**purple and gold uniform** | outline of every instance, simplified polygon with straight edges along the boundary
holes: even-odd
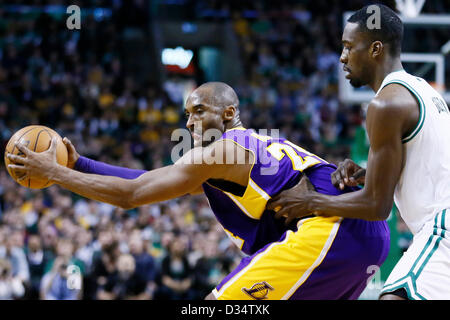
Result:
[[[213,291],[216,298],[225,300],[238,299],[357,299],[364,289],[371,274],[371,266],[380,266],[387,256],[389,249],[389,230],[385,221],[368,221],[335,217],[310,216],[285,227],[284,221],[275,219],[273,211],[265,210],[267,201],[282,191],[290,188],[297,184],[303,174],[307,175],[317,192],[333,195],[353,191],[349,188],[341,192],[331,184],[331,174],[337,167],[284,139],[277,139],[258,134],[252,130],[243,128],[235,128],[225,132],[220,139],[232,141],[253,154],[254,159],[247,186],[243,187],[229,182],[218,180],[209,180],[202,185],[214,214],[232,240],[247,255],[235,270],[226,277]]]

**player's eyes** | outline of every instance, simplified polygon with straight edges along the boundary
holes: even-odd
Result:
[[[195,110],[193,111],[194,115],[202,115],[204,112],[204,110],[200,109]],[[190,117],[190,113],[185,113],[185,118],[188,119]]]

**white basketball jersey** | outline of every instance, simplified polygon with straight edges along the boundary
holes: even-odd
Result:
[[[409,74],[403,70],[394,72],[386,76],[377,94],[388,84],[396,83],[404,86],[415,96],[420,106],[420,114],[418,123],[412,132],[401,140],[404,146],[405,164],[395,190],[394,199],[396,205],[400,212],[401,216],[413,234],[419,232],[426,222],[433,218],[438,212],[450,207],[450,111],[443,97],[423,79]]]

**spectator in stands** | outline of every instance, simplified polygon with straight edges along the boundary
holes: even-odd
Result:
[[[143,239],[140,230],[135,229],[130,236],[128,242],[130,253],[133,257],[135,261],[135,270],[137,274],[141,276],[146,283],[145,293],[142,293],[140,297],[147,299],[152,299],[154,293],[156,289],[156,285],[155,280],[157,272],[157,267],[154,259],[148,252],[148,248],[145,241]]]
[[[85,269],[83,262],[75,257],[74,254],[75,247],[72,239],[66,238],[62,238],[58,240],[56,251],[56,257],[46,265],[46,273],[49,270],[60,270],[57,268],[53,268],[53,264],[58,260],[60,264],[71,265],[76,265],[84,275]]]
[[[120,255],[119,244],[115,236],[111,230],[101,230],[98,237],[99,246],[100,246],[93,256],[92,272],[90,275],[92,289],[90,298],[98,298],[98,293],[106,284],[108,280],[117,270],[117,260]]]
[[[116,271],[109,275],[105,284],[98,292],[98,299],[103,300],[140,300],[149,299],[149,295],[146,290],[147,288],[147,283],[145,278],[144,278],[136,272],[136,268],[135,261],[132,255],[128,254],[121,254],[117,261]]]
[[[28,238],[28,242],[26,250],[26,255],[29,267],[30,277],[30,284],[29,291],[27,295],[27,298],[35,300],[35,299],[39,299],[39,296],[41,280],[44,274],[45,267],[52,258],[47,252],[43,250],[41,240],[39,235],[35,234],[31,234]]]
[[[43,300],[78,300],[82,298],[82,294],[81,285],[78,287],[70,285],[69,273],[68,271],[70,265],[66,255],[58,255],[55,259],[52,264],[51,270],[44,275],[41,283],[40,298]],[[82,284],[82,275],[80,270],[76,274],[80,279],[78,283]]]
[[[0,258],[0,300],[8,300],[19,299],[23,297],[25,293],[25,288],[21,279],[17,276],[13,276],[11,264],[8,260]]]
[[[204,241],[202,249],[202,255],[197,261],[195,265],[194,271],[195,277],[194,287],[197,295],[196,299],[204,299],[217,285],[225,276],[224,269],[224,262],[219,255],[218,243],[213,241]]]
[[[193,279],[193,274],[186,255],[186,246],[183,238],[175,238],[173,242],[170,245],[168,254],[163,259],[161,267],[161,284],[157,294],[159,299],[177,300],[186,299],[192,299],[192,292],[191,287]]]
[[[23,285],[27,285],[30,279],[29,269],[23,246],[23,231],[20,230],[10,231],[9,232],[7,228],[4,235],[3,244],[4,245],[0,244],[0,258],[5,259],[10,262],[12,276],[17,278],[21,280]]]

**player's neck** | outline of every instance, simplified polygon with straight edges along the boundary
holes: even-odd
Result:
[[[391,73],[396,71],[403,70],[403,67],[401,62],[399,58],[395,59],[390,59],[384,63],[381,64],[379,69],[375,71],[375,76],[373,82],[369,85],[375,93],[376,92],[377,92],[386,76]]]
[[[234,128],[243,127],[243,125],[239,118],[234,118],[233,120],[228,123],[225,127],[225,130],[233,129]]]

